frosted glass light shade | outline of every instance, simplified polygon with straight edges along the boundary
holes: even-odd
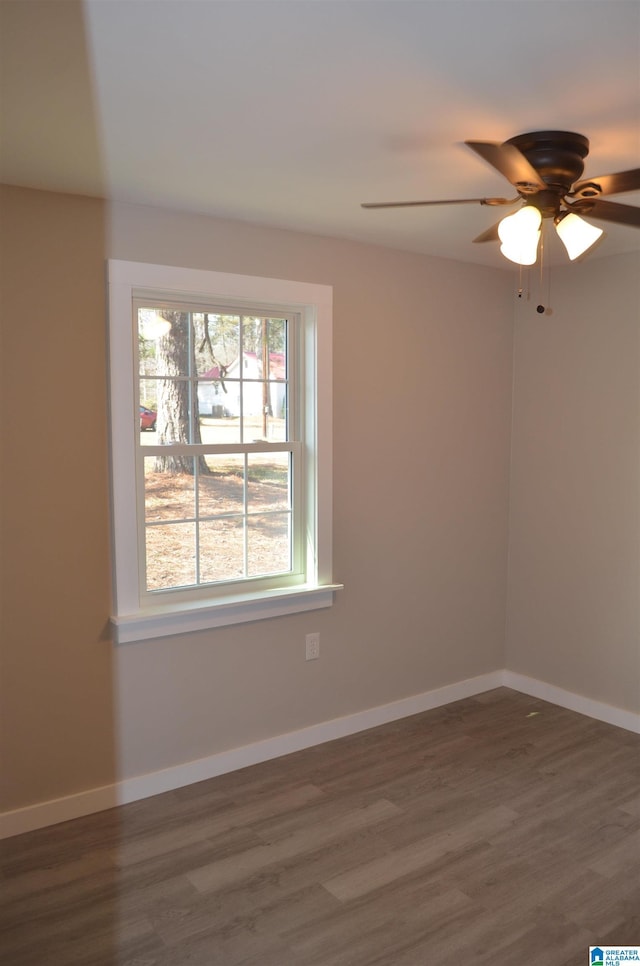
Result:
[[[604,233],[603,230],[590,224],[577,215],[570,212],[561,219],[556,226],[556,231],[568,253],[570,260],[574,260],[582,255],[598,241]]]
[[[502,219],[498,227],[498,234],[501,241],[501,252],[508,259],[520,265],[531,265],[535,263],[537,258],[537,250],[541,232],[540,227],[542,219],[540,211],[534,205],[526,205],[517,212]]]

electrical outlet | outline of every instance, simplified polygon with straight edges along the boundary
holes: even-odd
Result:
[[[306,635],[306,661],[318,659],[320,655],[320,633],[311,633]]]

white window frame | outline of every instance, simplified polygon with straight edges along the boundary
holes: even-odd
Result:
[[[108,278],[113,565],[114,609],[111,619],[115,644],[156,638],[332,606],[335,591],[343,586],[332,581],[332,287],[324,285],[109,259]],[[142,295],[197,301],[238,302],[248,306],[289,306],[298,312],[303,335],[304,431],[306,570],[299,584],[271,589],[252,590],[250,580],[230,595],[161,602],[141,590],[136,490],[137,379],[133,300]]]

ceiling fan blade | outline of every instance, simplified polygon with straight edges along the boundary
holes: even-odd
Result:
[[[594,199],[581,199],[567,206],[570,210],[588,217],[640,228],[640,206],[633,206]]]
[[[473,243],[494,242],[499,240],[498,227],[501,222],[498,222],[482,233],[473,239]]]
[[[476,204],[492,206],[511,205],[515,203],[521,199],[518,197],[514,199],[492,198],[458,199],[396,202],[374,203],[362,203],[361,207],[369,209],[420,206],[450,205],[459,204]]]
[[[640,169],[632,169],[630,170],[596,177],[576,183],[570,197],[588,198],[603,195],[623,193],[631,191],[640,190]]]
[[[464,143],[500,172],[512,184],[524,193],[533,193],[538,190],[548,187],[538,173],[518,148],[511,144],[491,142],[466,140]]]

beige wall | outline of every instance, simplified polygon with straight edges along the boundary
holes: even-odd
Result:
[[[9,808],[75,792],[106,782],[114,773],[112,648],[105,633],[110,597],[104,295],[104,209],[100,202],[8,188],[0,197],[0,317],[2,321],[1,432],[2,476],[2,621],[0,627],[0,774],[2,781],[2,807]]]
[[[552,315],[537,316],[530,306],[522,305],[516,317],[514,362],[515,380],[511,488],[510,547],[506,667],[617,708],[640,712],[640,258],[632,255],[598,259],[552,272]]]
[[[2,211],[5,362],[3,414],[5,611],[3,628],[4,808],[17,807],[181,763],[498,669],[503,665],[512,353],[512,286],[507,273],[372,247],[134,206],[103,207],[98,201],[6,188]],[[208,632],[113,648],[103,634],[109,606],[105,324],[103,274],[105,256],[326,283],[334,286],[334,577],[345,584],[332,609]],[[304,634],[321,631],[321,660],[304,662]]]

